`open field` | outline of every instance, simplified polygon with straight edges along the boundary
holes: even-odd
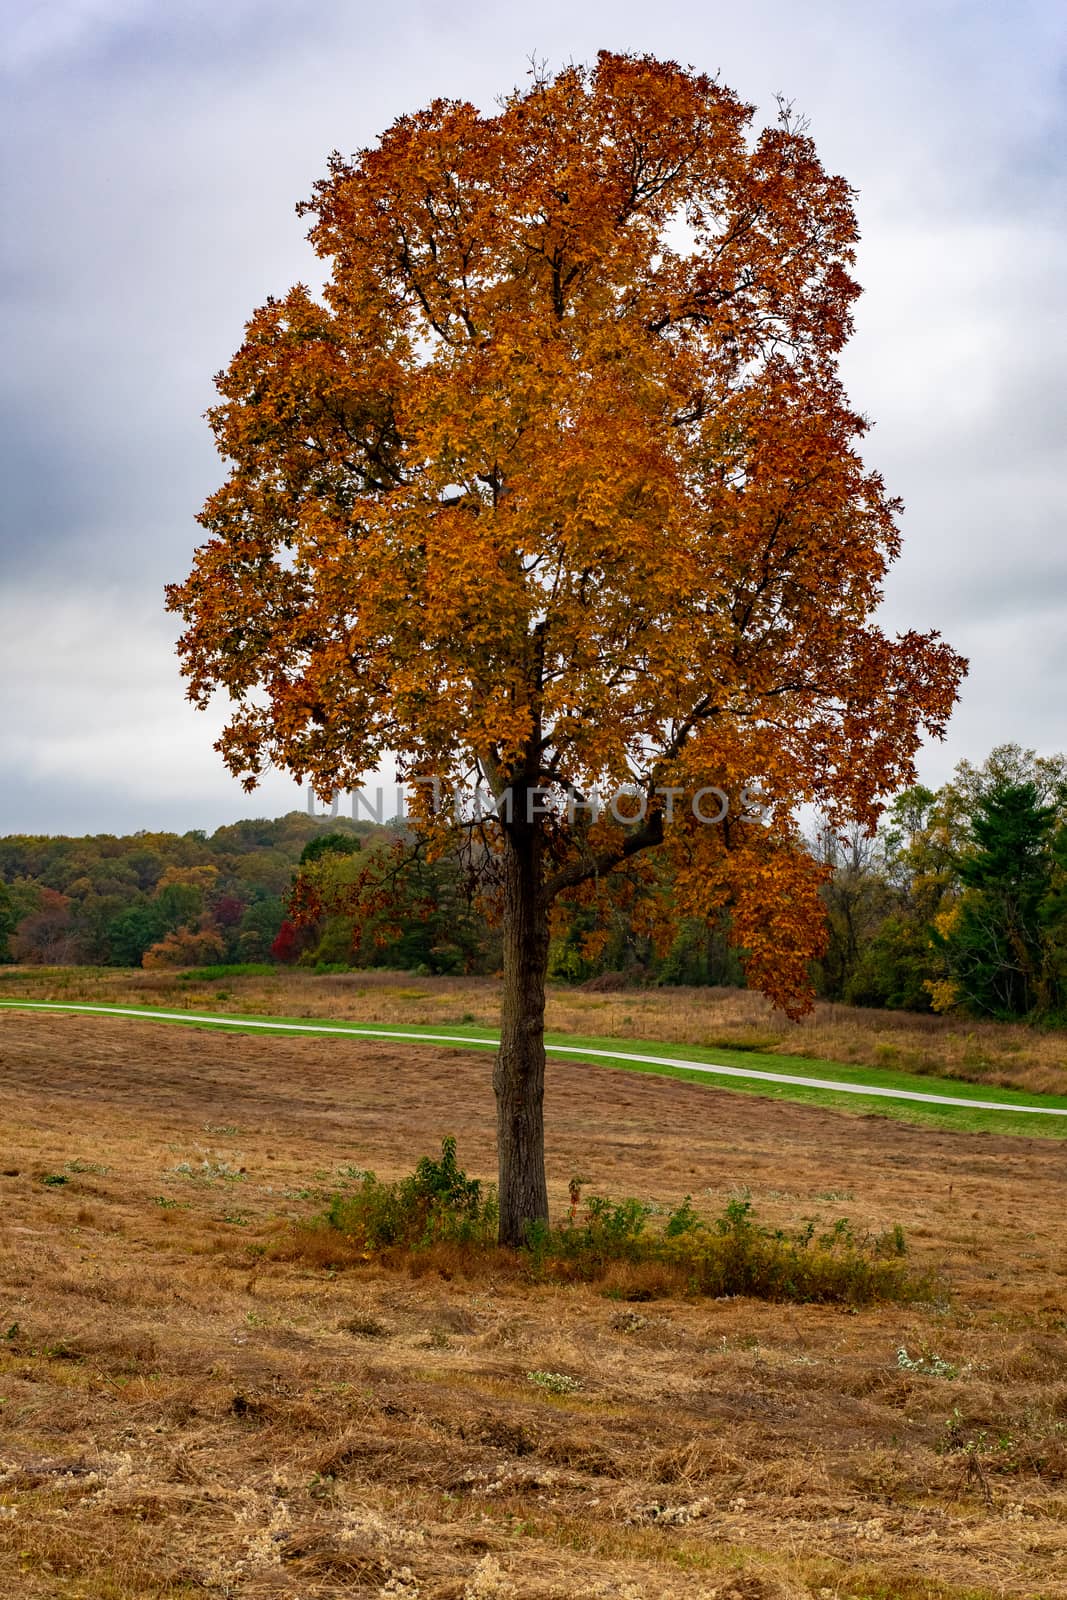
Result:
[[[556,1063],[549,1066],[549,1174],[558,1207],[575,1170],[594,1188],[672,1203],[688,1192],[709,1212],[743,1188],[770,1222],[845,1215],[872,1231],[903,1223],[917,1265],[935,1267],[954,1291],[948,1303],[854,1311],[744,1301],[626,1303],[589,1288],[385,1272],[371,1264],[341,1273],[274,1256],[287,1222],[314,1214],[351,1164],[397,1174],[453,1131],[469,1171],[492,1173],[492,1106],[486,1057],[349,1041],[241,1036],[112,1019],[0,1014],[0,1591],[39,1600],[140,1600],[155,1596],[416,1597],[420,1600],[728,1598],[1067,1597],[1067,1247],[1061,1225],[1067,1176],[1059,1143],[934,1130],[771,1102],[671,1080]],[[543,1388],[529,1373],[563,1374],[575,1384]]]
[[[1067,1139],[1067,1096],[1033,1095],[1027,1091],[791,1056],[631,1039],[547,1033],[545,1052],[554,1059],[675,1077],[690,1082],[717,1080],[729,1090],[823,1106],[850,1114],[876,1114],[953,1130]],[[281,1034],[376,1040],[396,1045],[409,1043],[496,1052],[498,1034],[476,1024],[371,1024],[324,1017],[282,1017],[179,1007],[165,1010],[143,1006],[115,1006],[98,1002],[0,997],[0,1009],[70,1013],[151,1021],[160,1025]]]
[[[549,985],[547,1028],[563,1034],[670,1041],[713,1049],[787,1055],[871,1067],[890,1074],[931,1075],[1037,1093],[1067,1095],[1067,1032],[1041,1032],[1025,1026],[817,1004],[810,1017],[793,1024],[758,994],[742,990],[668,988],[609,991]],[[345,1018],[354,1022],[497,1025],[500,985],[490,978],[438,978],[370,971],[325,976],[286,968],[261,976],[227,975],[215,980],[184,973],[71,968],[0,969],[0,997],[13,996],[278,1015]]]
[[[933,1075],[1045,1094],[1067,1094],[1067,1034],[1011,1024],[817,1003],[810,1017],[793,1023],[758,994],[742,989],[598,989],[550,984],[546,1026],[559,1034],[662,1040],[689,1045],[843,1062],[914,1075]],[[114,1005],[146,1005],[348,1019],[353,1022],[421,1022],[497,1024],[500,986],[494,978],[415,978],[409,973],[308,973],[290,968],[259,977],[230,974],[214,979],[191,974],[62,967],[0,969],[0,995],[23,995],[41,1000],[96,1000]]]

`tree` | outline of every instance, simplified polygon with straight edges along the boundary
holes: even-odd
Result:
[[[1052,838],[1049,888],[1040,908],[1045,954],[1046,989],[1044,997],[1050,1015],[1065,1021],[1064,1009],[1067,1004],[1067,823],[1061,823]]]
[[[169,932],[162,939],[144,951],[142,964],[146,969],[187,968],[221,961],[225,953],[223,935],[204,916],[198,928],[183,926]]]
[[[172,866],[167,868],[158,881],[153,897],[168,932],[191,926],[197,921],[203,911],[205,897],[213,888],[219,872],[214,865],[184,867]]]
[[[286,917],[282,922],[278,931],[270,947],[270,955],[276,961],[289,965],[295,963],[301,951],[300,929]]]
[[[28,877],[19,874],[11,883],[0,880],[0,962],[8,962],[17,959],[13,952],[13,946],[17,930],[24,921],[43,909],[44,893],[41,886]]]
[[[13,960],[9,948],[9,939],[20,920],[8,885],[0,877],[0,964]]]
[[[479,780],[492,795],[486,814],[472,818],[504,931],[501,1042],[495,1065],[502,1240],[515,1243],[547,1209],[543,1154],[544,986],[552,903],[656,846],[675,853],[681,912],[704,917],[727,903],[749,978],[795,1015],[809,1003],[808,964],[821,948],[820,867],[802,848],[792,808],[814,802],[832,822],[874,824],[881,797],[910,781],[922,728],[941,734],[964,664],[936,635],[885,636],[869,619],[898,546],[897,505],[857,452],[865,424],[849,407],[836,371],[858,289],[850,276],[857,230],[849,185],[824,171],[810,138],[789,116],[750,139],[751,109],[717,81],[654,58],[601,53],[593,70],[572,66],[507,97],[492,116],[443,99],[393,124],[374,148],[332,163],[303,210],[330,277],[320,300],[301,284],[255,311],[209,415],[230,475],[200,515],[209,536],[167,602],[186,622],[179,649],[191,699],[203,708],[220,688],[234,704],[218,749],[249,789],[272,762],[327,794],[355,786],[391,750],[404,780],[438,780],[442,798],[421,787],[421,824],[432,837],[451,823],[447,786]],[[633,822],[590,809],[593,788],[628,794]],[[728,814],[713,826],[716,804],[695,797],[713,785],[728,797]]]
[[[437,854],[431,861],[418,845],[400,835],[387,845],[383,840],[356,859],[326,851],[302,862],[286,905],[290,922],[310,938],[300,954],[301,963],[338,962],[348,965],[420,968],[435,974],[453,974],[485,968],[494,943],[475,904],[470,875],[452,853]]]
[[[855,824],[843,833],[826,824],[819,829],[810,847],[830,872],[821,892],[827,919],[828,941],[820,964],[821,992],[833,1000],[852,1000],[851,987],[862,958],[891,904],[891,892],[885,876],[885,860],[881,840]]]
[[[1052,806],[1061,816],[1067,813],[1067,754],[1041,756],[1033,749],[1024,749],[1014,742],[995,746],[979,768],[965,759],[957,764],[951,782],[938,794],[941,799],[947,795],[954,797],[957,810],[968,818],[973,816],[981,800],[990,793],[1013,786],[1033,784],[1039,804]]]
[[[242,961],[266,961],[271,953],[271,947],[285,919],[284,901],[278,896],[264,896],[247,907],[241,920],[237,942],[237,958]]]
[[[304,846],[299,857],[300,867],[328,855],[347,856],[360,853],[362,847],[359,839],[349,834],[332,832],[311,838]]]
[[[110,963],[122,967],[139,967],[146,950],[163,936],[167,929],[166,919],[160,907],[154,904],[135,904],[124,910],[111,921],[107,933]]]
[[[70,898],[50,888],[41,888],[38,908],[22,918],[9,941],[11,954],[16,962],[39,965],[61,965],[77,962],[80,952],[79,932],[73,920]]]
[[[971,821],[972,846],[959,860],[958,873],[965,891],[954,913],[943,923],[939,942],[962,998],[978,1012],[999,1017],[1025,1016],[1047,999],[1043,913],[1049,902],[1055,864],[1052,845],[1055,805],[1042,803],[1041,791],[1035,781],[1014,782],[1003,780],[978,798]]]

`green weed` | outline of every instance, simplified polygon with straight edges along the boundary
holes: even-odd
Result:
[[[334,1195],[325,1218],[326,1223],[369,1252],[395,1246],[419,1249],[435,1244],[488,1245],[495,1242],[498,1218],[495,1189],[467,1176],[457,1165],[455,1138],[444,1138],[440,1160],[422,1157],[411,1176],[391,1183],[379,1180],[373,1172],[362,1172],[355,1189]]]
[[[213,982],[232,977],[258,976],[278,976],[278,968],[270,963],[250,963],[216,964],[186,970],[177,975],[182,982]]]

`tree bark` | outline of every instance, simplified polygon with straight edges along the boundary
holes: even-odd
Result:
[[[497,1112],[500,1243],[511,1246],[523,1244],[530,1222],[548,1219],[548,1205],[544,1161],[543,1103],[545,1062],[544,1041],[545,980],[549,943],[547,906],[542,885],[540,832],[535,825],[510,832],[506,848],[503,923],[503,985],[500,1044],[493,1075]]]

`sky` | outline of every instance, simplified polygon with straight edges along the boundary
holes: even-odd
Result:
[[[247,796],[213,751],[223,712],[198,713],[185,700],[162,585],[185,577],[200,534],[194,515],[225,474],[203,414],[254,307],[320,272],[296,211],[336,148],[348,154],[370,144],[397,117],[438,97],[467,99],[489,112],[497,96],[524,81],[530,59],[593,61],[599,48],[647,52],[715,73],[770,122],[780,92],[806,117],[824,163],[856,185],[862,238],[856,274],[864,289],[842,368],[852,403],[874,422],[864,453],[906,505],[903,554],[889,577],[881,620],[889,630],[938,628],[972,663],[946,742],[922,748],[918,775],[931,786],[1008,740],[1049,753],[1067,748],[1067,404],[1067,9],[1053,0],[914,4],[823,0],[547,1],[385,6],[357,1],[3,0],[0,9],[0,153],[5,201],[0,256],[0,469],[0,832],[69,833],[204,828],[304,806],[305,795],[282,773]]]

